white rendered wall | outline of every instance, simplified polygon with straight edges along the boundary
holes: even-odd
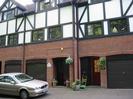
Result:
[[[0,35],[5,35],[6,33],[7,26],[7,22],[2,22],[4,23],[0,23]]]
[[[45,17],[46,13],[44,12],[42,13],[36,14],[36,22],[35,20],[36,24],[35,27],[38,28],[45,27],[46,20],[45,19],[46,15]]]
[[[133,4],[127,14],[127,16],[132,15],[133,15]]]
[[[45,36],[44,40],[46,41],[48,36],[47,30],[48,31],[47,29],[43,30],[45,31],[44,37]]]
[[[80,26],[82,30],[84,35],[85,35],[85,25],[80,25]],[[79,30],[79,38],[83,38],[83,36],[80,29]]]
[[[15,32],[16,20],[12,20],[8,22],[8,34],[12,33],[16,33]]]
[[[110,18],[121,17],[121,11],[120,4],[120,0],[112,0],[105,3],[105,4],[106,18],[109,19]]]
[[[87,16],[87,10],[86,10],[82,18],[81,23],[83,22],[87,22],[88,21]],[[79,9],[79,13],[78,11],[79,15],[79,21],[80,19],[85,8],[86,7],[82,7],[80,8]]]
[[[21,32],[19,31],[24,31],[24,21],[22,22],[22,21],[23,19],[24,18],[21,18],[17,19],[17,29],[19,28],[19,30],[17,31]],[[22,23],[22,24],[20,23],[23,22]],[[22,25],[20,26],[20,25],[20,24]],[[20,28],[18,27],[21,26],[20,27]]]
[[[68,24],[70,25],[64,25],[63,28],[63,38],[72,37],[73,35],[73,28],[72,24]]]
[[[6,47],[8,44],[8,36],[6,36]]]
[[[11,8],[15,8],[17,6],[13,4]]]
[[[133,17],[131,18],[129,18],[129,22],[130,28],[130,32],[133,32]]]
[[[24,40],[24,33],[19,33],[18,38],[18,44],[23,44]]]
[[[103,4],[101,3],[97,3],[99,4],[94,4],[89,6],[89,13],[90,11],[89,16],[90,20],[89,18],[90,21],[103,20],[104,17],[103,12]]]
[[[26,32],[25,35],[25,43],[30,43],[31,41],[31,32],[29,31],[30,32]]]
[[[123,13],[125,13],[129,6],[132,0],[122,0],[123,5],[122,3],[123,9]]]
[[[3,4],[5,0],[0,0],[0,6]]]
[[[60,23],[65,23],[72,22],[72,7],[70,6],[66,7],[64,7],[60,9]]]
[[[104,35],[108,35],[108,23],[109,22],[105,21],[103,22],[104,34]]]
[[[48,11],[47,18],[47,26],[57,25],[58,23],[58,9],[54,10]]]
[[[30,23],[29,23],[27,19],[26,21],[26,30],[28,30],[32,29],[31,25],[29,24],[31,23],[33,27],[34,25],[34,15],[31,15],[27,17],[29,19]]]

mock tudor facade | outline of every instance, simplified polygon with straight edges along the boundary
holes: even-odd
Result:
[[[51,86],[52,82],[55,78],[57,81],[59,86],[64,86],[66,81],[72,82],[77,79],[82,79],[82,75],[86,75],[87,79],[87,85],[97,85],[102,87],[111,88],[133,88],[133,76],[132,78],[133,70],[133,0],[33,0],[34,3],[31,5],[23,6],[14,0],[0,0],[0,73],[13,72],[23,72],[29,74],[35,78],[48,81]],[[106,58],[106,65],[104,70],[100,70],[99,61],[100,56]],[[70,56],[73,60],[73,64],[66,64],[65,59]]]

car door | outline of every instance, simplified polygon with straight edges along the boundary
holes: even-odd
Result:
[[[15,85],[15,81],[9,76],[5,76],[1,79],[0,86],[0,93],[10,95],[17,95],[17,87]]]

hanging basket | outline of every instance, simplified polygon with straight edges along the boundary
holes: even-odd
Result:
[[[99,65],[101,70],[105,70],[106,68],[106,57],[100,57],[99,61]]]
[[[65,63],[69,65],[73,63],[73,60],[70,56],[66,58]]]

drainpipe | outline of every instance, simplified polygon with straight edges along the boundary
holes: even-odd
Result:
[[[78,0],[73,0],[72,2],[73,16],[73,50],[74,64],[73,72],[74,74],[73,73],[74,80],[79,79],[79,53],[78,40],[78,27],[77,22],[78,24],[77,20],[78,22],[78,18],[77,14],[78,16],[76,2]],[[75,28],[77,31],[77,35],[76,37],[76,33]],[[77,25],[77,28],[74,27]],[[76,11],[75,9],[76,6]]]
[[[77,40],[76,38],[77,44],[77,67],[78,75],[78,79],[80,79],[80,67],[79,60],[80,62],[79,51],[79,23],[78,18],[79,20],[78,13],[78,6],[76,4],[76,24],[77,28],[76,26],[77,34]],[[78,0],[76,0],[76,1],[77,1]]]
[[[24,34],[23,47],[23,53],[22,51],[23,55],[22,68],[22,72],[26,73],[24,72],[26,72],[25,69],[26,68],[25,64],[26,66],[25,61],[25,39],[26,27],[26,18],[25,14],[23,14],[24,20]]]

